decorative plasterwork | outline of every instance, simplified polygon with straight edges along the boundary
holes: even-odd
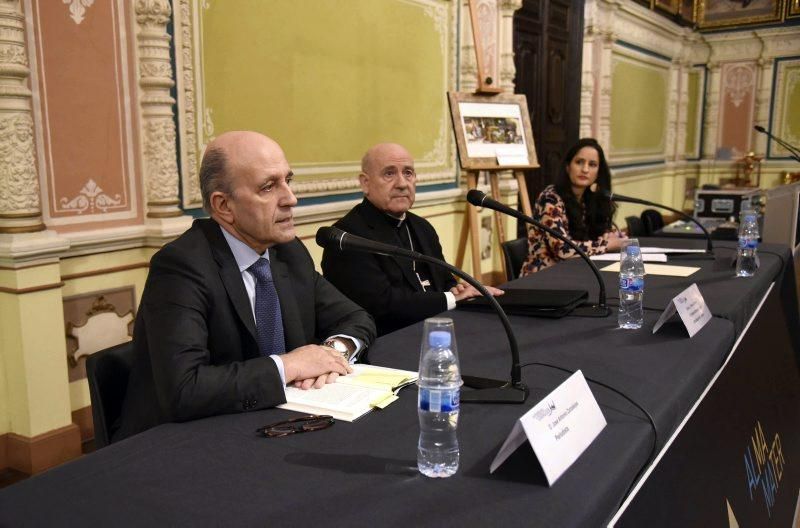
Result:
[[[175,0],[175,24],[179,141],[183,196],[183,206],[188,208],[202,206],[198,178],[199,162],[207,144],[214,136],[213,108],[205,107],[203,88],[201,9],[208,9],[211,3],[206,0]],[[447,85],[442,87],[443,91],[455,89],[459,66],[455,61],[459,35],[456,29],[458,4],[449,0],[397,0],[419,7],[426,16],[430,17],[439,36],[440,51],[444,57],[444,76]],[[299,197],[307,196],[352,193],[361,190],[356,177],[359,169],[359,160],[341,163],[292,164],[295,175],[337,175],[333,178],[320,178],[293,182],[293,189]],[[437,137],[429,149],[416,159],[419,183],[425,184],[452,181],[455,173],[455,144],[450,127],[450,116],[446,111],[439,124]],[[347,171],[347,176],[338,176]]]
[[[793,26],[783,28],[763,29],[751,31],[729,32],[714,34],[705,34],[701,37],[712,52],[708,60],[712,62],[723,62],[747,60],[768,59],[784,56],[800,55],[800,27]]]
[[[178,107],[179,126],[181,131],[179,147],[181,154],[181,185],[183,192],[183,206],[187,208],[201,207],[202,201],[198,176],[199,163],[198,159],[199,145],[197,129],[199,125],[197,116],[196,83],[194,52],[195,3],[188,0],[180,0],[177,5],[175,16],[176,79],[179,102]]]
[[[33,153],[33,129],[31,115],[24,113],[13,113],[0,116],[0,157],[3,161],[0,165],[0,214],[16,213],[39,210],[39,188]]]
[[[753,69],[748,66],[735,66],[728,71],[724,79],[723,93],[728,97],[737,109],[751,93],[755,84],[755,75]]]
[[[170,96],[170,89],[174,86],[170,56],[170,37],[166,31],[166,25],[171,19],[172,12],[169,0],[136,0],[135,11],[139,29],[137,36],[139,47],[139,83],[142,89],[140,99],[143,121],[143,148],[147,202],[147,217],[152,218],[178,216],[182,214],[179,206],[179,183],[173,114],[174,99]]]
[[[95,0],[63,0],[63,3],[69,5],[70,16],[76,24],[80,24],[84,19],[87,8],[92,6]]]
[[[131,58],[127,28],[130,23],[131,6],[128,0],[105,0],[110,9],[90,12],[103,17],[92,18],[92,26],[76,30],[71,22],[60,18],[63,7],[49,0],[26,0],[26,11],[30,12],[28,41],[31,51],[31,83],[35,89],[34,106],[36,157],[42,193],[42,201],[47,204],[43,211],[45,222],[50,227],[85,225],[97,222],[130,221],[138,216],[139,199],[137,191],[138,166],[135,160],[136,150],[132,99],[133,95],[129,66]],[[109,138],[108,151],[85,160],[87,165],[65,162],[73,149],[89,149],[86,145],[97,146],[76,132],[76,127],[65,126],[74,119],[75,114],[53,113],[52,109],[64,101],[62,87],[59,82],[66,67],[82,67],[81,61],[93,64],[98,56],[103,56],[98,62],[109,69],[94,70],[91,83],[82,86],[82,98],[68,101],[70,111],[85,106],[107,113],[103,126],[103,134],[94,134],[94,138],[104,135]],[[80,55],[74,41],[66,42],[53,35],[45,21],[59,15],[55,22],[73,35],[102,27],[111,29],[102,32],[103,46]],[[88,196],[80,191],[90,177],[101,184],[111,198],[119,196],[119,204],[91,208]],[[65,67],[61,60],[65,54],[71,55],[74,50],[76,58]],[[93,98],[101,91],[110,92],[109,98],[101,102]],[[63,53],[47,53],[59,48]],[[88,207],[82,207],[84,198]]]
[[[77,196],[71,199],[63,196],[60,200],[62,208],[67,211],[72,211],[81,214],[88,211],[90,214],[98,212],[106,213],[110,209],[125,207],[121,197],[118,193],[113,197],[106,194],[96,183],[93,179],[89,179]]]
[[[25,42],[24,19],[19,1],[2,1],[0,5],[0,161],[0,233],[11,233],[44,230],[41,218],[40,188],[34,158],[34,140],[31,107],[31,93],[27,86],[30,73]]]
[[[620,39],[645,49],[656,50],[659,54],[672,58],[681,56],[683,47],[700,38],[689,29],[680,26],[631,1],[617,0],[587,0],[584,13],[585,17],[584,28],[585,35],[598,34],[607,35],[613,40]]]

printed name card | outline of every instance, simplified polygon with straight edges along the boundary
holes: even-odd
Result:
[[[518,448],[527,440],[531,445],[550,486],[570,467],[605,427],[607,423],[582,373],[578,370],[559,386],[516,421],[510,434],[501,447],[490,467],[491,474]]]
[[[653,327],[652,334],[656,333],[666,321],[670,319],[675,313],[678,313],[688,332],[690,339],[711,320],[712,316],[696,283],[692,285],[673,298]]]

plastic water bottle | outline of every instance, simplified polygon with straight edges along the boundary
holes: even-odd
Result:
[[[619,327],[625,329],[638,329],[642,327],[643,322],[644,267],[639,246],[637,245],[627,245],[621,258],[619,280],[619,300],[618,323]]]
[[[451,334],[446,331],[432,331],[428,336],[428,346],[421,355],[419,377],[418,411],[420,426],[417,461],[419,472],[429,477],[448,477],[456,473],[459,465],[459,447],[456,433],[458,422],[460,403],[460,387],[462,383],[457,355],[451,348]]]
[[[739,230],[739,237],[736,266],[736,277],[749,277],[753,276],[758,266],[757,250],[759,235],[756,213],[750,210],[742,212]]]

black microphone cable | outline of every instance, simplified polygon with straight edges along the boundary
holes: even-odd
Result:
[[[641,467],[628,487],[623,497],[623,501],[629,494],[639,480],[646,469],[655,458],[658,444],[658,430],[655,421],[652,416],[646,409],[620,390],[602,382],[584,375],[585,380],[603,387],[619,395],[641,411],[647,418],[650,424],[654,434],[654,441],[649,455],[646,461]],[[562,367],[548,363],[537,361],[522,364],[521,368],[538,365],[562,371],[572,375],[577,371]]]

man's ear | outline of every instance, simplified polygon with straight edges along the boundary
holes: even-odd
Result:
[[[230,196],[220,191],[216,191],[211,194],[210,198],[211,214],[223,220],[228,224],[232,224],[234,216],[230,206]]]
[[[368,186],[369,177],[363,172],[362,171],[359,175],[359,181],[362,191],[365,196],[368,196],[368,192],[369,184]]]

